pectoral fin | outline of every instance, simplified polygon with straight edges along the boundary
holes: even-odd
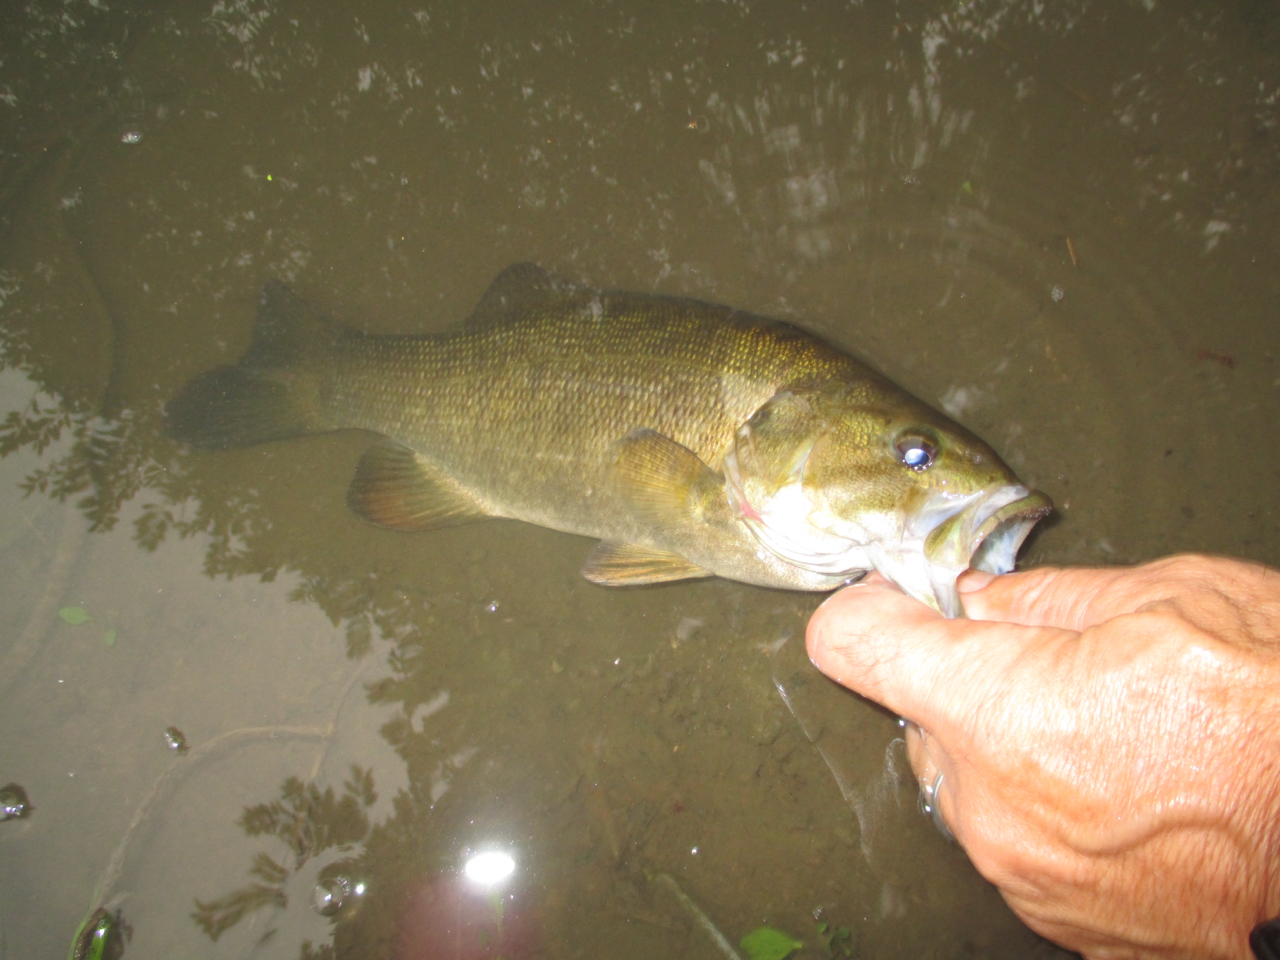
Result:
[[[582,570],[583,576],[591,582],[607,586],[641,585],[712,576],[711,572],[675,554],[632,544],[625,544],[605,541],[600,543],[591,554]]]
[[[632,431],[615,445],[611,467],[611,478],[618,491],[638,518],[659,526],[678,526],[702,519],[708,504],[724,499],[724,481],[688,448],[652,429],[639,428]]]
[[[423,531],[485,519],[491,516],[473,497],[439,472],[425,457],[408,447],[387,439],[371,447],[363,456],[348,490],[347,501],[350,508],[368,522],[391,529],[406,531]]]

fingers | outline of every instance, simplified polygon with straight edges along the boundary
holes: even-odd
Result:
[[[960,619],[948,620],[886,582],[873,580],[840,591],[827,600],[811,618],[806,636],[810,659],[828,676],[937,734],[953,727],[958,717],[972,716],[976,705],[991,697],[999,698],[1002,681],[1020,653],[1042,632],[1007,624]]]
[[[1184,554],[1133,567],[1083,568],[1043,568],[996,577],[986,574],[969,573],[959,580],[965,611],[973,619],[1056,627],[1079,631],[1161,601],[1182,599],[1214,589],[1213,585],[1236,584],[1240,590],[1274,572],[1259,566],[1226,559]]]
[[[950,826],[951,818],[943,812],[943,786],[951,784],[955,777],[954,766],[932,736],[914,723],[907,723],[905,737],[908,759],[916,776],[921,793],[922,806],[925,812],[931,815],[939,831],[949,838],[955,838]]]
[[[1031,626],[1052,626],[1079,631],[1118,614],[1133,611],[1131,590],[1125,588],[1134,571],[1129,568],[1039,568],[995,577],[988,574],[967,574],[959,580],[965,612],[971,619],[1023,624]]]

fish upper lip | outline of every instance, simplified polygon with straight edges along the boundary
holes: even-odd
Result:
[[[999,523],[1012,518],[1016,513],[1004,518],[997,519],[999,515],[1009,507],[1028,499],[1031,494],[1030,489],[1018,484],[1005,486],[989,492],[974,508],[970,518],[968,542],[970,557]]]
[[[1003,524],[1015,519],[1034,522],[1048,515],[1053,509],[1052,500],[1040,491],[1019,486],[1011,489],[1020,490],[1023,495],[1002,501],[993,496],[980,513],[975,515],[972,545],[975,551],[987,537],[994,532]]]

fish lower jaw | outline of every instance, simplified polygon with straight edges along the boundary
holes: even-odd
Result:
[[[911,596],[947,617],[963,616],[955,583],[962,570],[931,564],[924,554],[923,542],[901,543],[900,532],[894,531],[897,539],[877,540],[873,537],[854,539],[837,537],[809,525],[808,536],[800,536],[793,530],[784,535],[764,524],[747,524],[763,548],[786,564],[819,576],[830,590],[873,569]]]
[[[882,550],[873,551],[872,564],[878,572],[908,594],[948,618],[962,617],[964,613],[956,585],[957,578],[964,570],[930,563],[922,548],[917,550],[903,550],[892,553]]]

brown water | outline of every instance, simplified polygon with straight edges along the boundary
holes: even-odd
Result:
[[[123,911],[129,957],[453,957],[408,944],[413,904],[448,883],[471,852],[497,846],[516,857],[503,928],[541,958],[727,957],[663,874],[732,942],[765,922],[806,942],[799,958],[824,957],[816,919],[848,929],[857,957],[1053,957],[919,812],[893,717],[825,682],[803,657],[803,625],[820,598],[713,581],[634,590],[602,590],[577,576],[589,542],[505,521],[410,537],[366,527],[345,510],[343,493],[368,436],[339,434],[220,454],[185,453],[163,438],[161,407],[189,377],[237,356],[247,343],[259,285],[280,277],[325,310],[372,331],[437,331],[465,315],[500,268],[527,259],[593,285],[699,296],[790,319],[861,355],[976,430],[1061,508],[1024,551],[1022,564],[1127,562],[1192,548],[1280,562],[1276,401],[1280,399],[1280,13],[1268,2],[654,3],[557,0],[540,5],[229,0],[136,4],[32,0],[0,21],[0,343],[0,451],[0,781],[22,784],[35,810],[0,826],[0,960],[64,956],[78,923],[99,904]],[[340,873],[351,889],[333,919],[312,908],[313,889]],[[169,726],[185,735],[185,755],[165,745]]]

